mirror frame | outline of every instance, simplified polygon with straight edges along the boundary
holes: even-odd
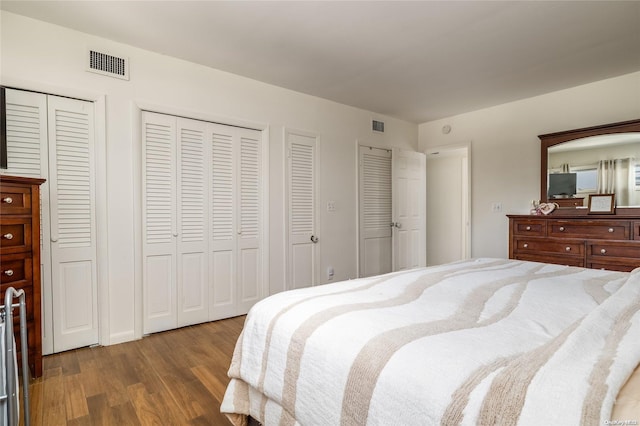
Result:
[[[547,134],[538,136],[541,143],[541,161],[540,184],[540,198],[541,202],[548,202],[547,195],[548,155],[548,148],[562,143],[577,139],[594,136],[609,134],[633,132],[640,132],[640,119],[628,121],[608,124]],[[628,209],[634,212],[640,212],[640,208],[637,207]]]

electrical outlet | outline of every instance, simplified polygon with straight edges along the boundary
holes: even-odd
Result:
[[[334,276],[334,268],[331,266],[330,265],[327,269],[327,278],[328,280],[332,280]]]
[[[330,212],[334,212],[336,209],[335,201],[328,201],[327,204],[327,211]]]
[[[494,202],[493,204],[492,202],[491,208],[492,212],[496,213],[502,211],[502,203],[500,202]]]

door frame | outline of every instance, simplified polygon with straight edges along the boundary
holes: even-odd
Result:
[[[98,92],[51,85],[36,81],[6,78],[2,82],[3,86],[10,89],[41,93],[47,95],[72,98],[93,103],[94,107],[95,159],[96,172],[95,179],[96,203],[96,253],[98,312],[98,345],[112,345],[110,333],[109,312],[110,305],[108,283],[109,271],[108,244],[107,193],[107,179],[106,118],[106,94]],[[52,306],[45,311],[45,303],[52,303],[52,286],[50,274],[42,283],[42,294],[41,301],[43,338],[42,343],[43,354],[53,354],[53,345]],[[43,244],[45,239],[50,243],[50,230],[43,229]],[[49,235],[45,235],[44,231],[48,231]],[[47,329],[49,334],[45,336]]]
[[[321,235],[321,226],[320,215],[322,211],[320,207],[320,150],[321,140],[319,134],[313,132],[287,127],[283,127],[283,134],[284,156],[284,186],[283,209],[285,213],[284,218],[284,239],[285,243],[284,250],[284,266],[285,283],[284,290],[291,290],[290,261],[290,252],[289,221],[290,217],[289,206],[289,154],[288,137],[291,133],[315,139],[315,169],[314,178],[316,187],[314,199],[315,207],[314,213],[315,217],[314,230],[315,234]],[[314,277],[316,285],[321,284],[321,245],[316,245],[314,256],[314,261],[316,265],[315,275]]]
[[[472,173],[471,151],[471,141],[452,144],[427,147],[424,151],[428,162],[429,158],[433,158],[436,155],[440,155],[444,153],[452,153],[455,151],[461,151],[465,152],[466,162],[466,179],[463,175],[463,191],[467,193],[462,195],[466,205],[464,209],[463,222],[461,225],[462,229],[464,258],[467,259],[471,258],[472,226],[471,222],[472,216],[472,185],[471,177]],[[428,193],[427,195],[427,203],[429,203]],[[427,215],[427,225],[429,220]],[[426,238],[429,238],[428,233]],[[428,189],[428,181],[427,186]]]
[[[142,111],[146,111],[231,126],[257,130],[261,132],[261,165],[262,169],[261,178],[261,242],[262,286],[260,290],[260,299],[270,295],[269,284],[270,269],[269,256],[269,176],[270,124],[240,119],[198,111],[179,108],[168,104],[158,104],[138,99],[134,99],[131,104],[131,114],[133,150],[133,187],[134,201],[133,205],[134,251],[134,324],[132,336],[122,335],[117,343],[143,338],[144,309],[143,288],[142,225],[143,227],[142,200]]]

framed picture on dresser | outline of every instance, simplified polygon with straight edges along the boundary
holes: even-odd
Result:
[[[594,194],[589,197],[588,210],[589,214],[615,214],[615,194]]]

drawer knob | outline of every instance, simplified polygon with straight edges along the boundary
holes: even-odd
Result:
[[[531,226],[527,226],[526,229],[527,231],[531,230]]]
[[[614,229],[613,228],[609,228],[608,231],[609,233],[613,233],[614,231]]]
[[[10,277],[13,276],[14,272],[14,271],[10,269],[8,270],[7,270],[3,272],[5,275]]]
[[[10,240],[14,238],[13,234],[9,233],[6,233],[8,234],[3,235],[3,238],[8,239],[6,240]]]
[[[2,203],[3,202],[7,204],[11,204],[13,201],[14,200],[10,197],[6,197],[2,199]]]
[[[524,243],[523,246],[523,248],[528,248],[528,243]]]
[[[569,246],[568,245],[565,249],[566,252],[571,251],[571,247]]]
[[[559,231],[564,231],[565,229],[562,225],[559,229]]]
[[[605,250],[604,248],[600,250],[601,255],[602,254],[606,254],[606,248]]]

